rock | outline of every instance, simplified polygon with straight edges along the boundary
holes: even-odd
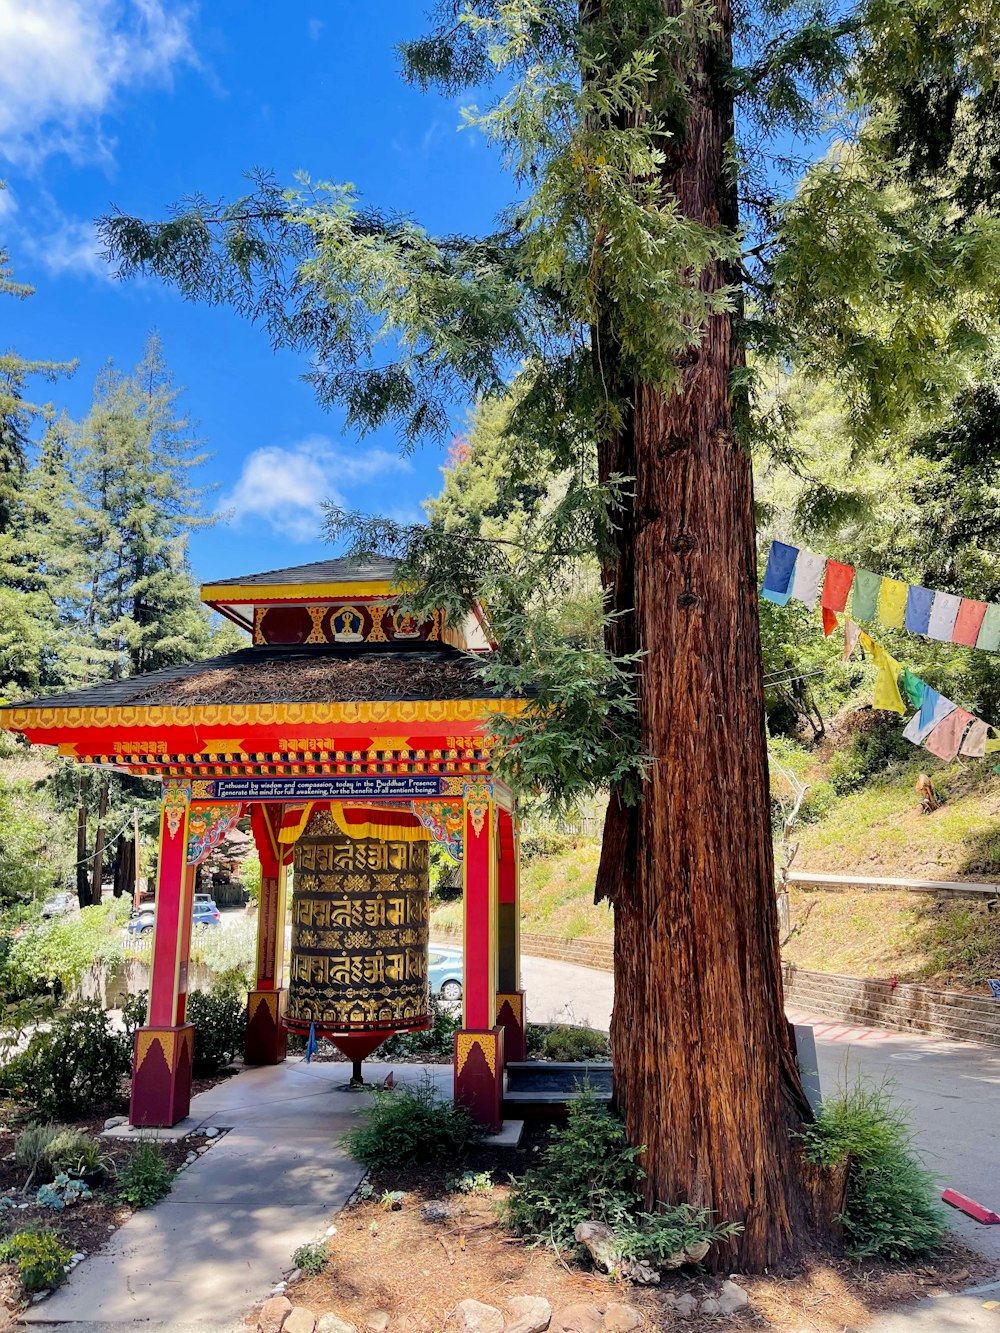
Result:
[[[71,1261],[76,1264],[80,1263],[88,1256],[83,1252],[74,1252],[71,1257]]]
[[[700,1263],[706,1256],[711,1247],[711,1243],[707,1241],[701,1241],[687,1248],[684,1252],[686,1261],[693,1264]]]
[[[660,1274],[658,1270],[640,1260],[632,1260],[619,1265],[619,1274],[637,1285],[657,1285],[660,1281]]]
[[[216,1137],[219,1133],[219,1129],[215,1127],[206,1127],[202,1132],[203,1136],[209,1139]]]
[[[511,1316],[510,1321],[506,1324],[504,1333],[544,1333],[549,1326],[552,1315],[550,1303],[544,1298],[537,1296],[517,1296],[508,1301],[508,1310]]]
[[[684,1293],[677,1297],[673,1298],[672,1304],[677,1313],[683,1317],[688,1317],[695,1313],[698,1308],[699,1303],[696,1297],[690,1293]]]
[[[722,1313],[720,1301],[716,1298],[710,1297],[702,1300],[698,1308],[700,1313],[706,1315],[716,1315]]]
[[[721,1313],[729,1315],[747,1307],[749,1303],[749,1297],[747,1291],[731,1280],[727,1280],[723,1285],[718,1299]]]
[[[291,1270],[286,1280],[290,1284],[299,1280],[302,1275],[302,1270],[297,1267]]]
[[[337,1233],[337,1228],[331,1225],[326,1229],[325,1234],[327,1238],[331,1237]]]
[[[127,1116],[123,1115],[116,1115],[106,1119],[104,1123],[104,1131],[113,1129],[127,1123]]]
[[[297,1306],[292,1308],[283,1325],[282,1333],[314,1333],[316,1321],[312,1311],[302,1306]]]
[[[259,1333],[280,1333],[287,1317],[293,1309],[291,1302],[284,1295],[273,1295],[262,1305],[258,1320],[258,1327]]]
[[[500,1311],[494,1307],[472,1299],[465,1299],[457,1304],[448,1316],[444,1326],[446,1333],[503,1333],[504,1319]]]
[[[457,1205],[444,1200],[428,1200],[421,1205],[421,1215],[424,1220],[431,1223],[441,1223],[451,1220],[458,1211]]]
[[[366,1315],[365,1321],[367,1333],[384,1333],[388,1327],[390,1322],[390,1317],[388,1313],[382,1310],[375,1310]]]
[[[574,1234],[576,1241],[588,1250],[596,1267],[606,1272],[613,1272],[617,1267],[619,1262],[615,1235],[611,1228],[602,1222],[586,1221],[577,1225]]]
[[[358,1333],[356,1325],[341,1319],[333,1313],[328,1313],[321,1316],[316,1327],[316,1333]]]
[[[663,1267],[667,1269],[672,1270],[681,1267],[688,1261],[686,1251],[678,1251],[667,1256],[663,1261]]]
[[[549,1333],[601,1333],[602,1325],[602,1311],[595,1305],[584,1302],[578,1302],[567,1306],[553,1315]]]
[[[643,1317],[640,1311],[632,1306],[624,1304],[611,1304],[605,1310],[603,1322],[604,1333],[630,1333],[642,1325]]]

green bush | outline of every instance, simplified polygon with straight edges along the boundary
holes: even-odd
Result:
[[[610,1058],[610,1045],[608,1035],[595,1029],[559,1024],[529,1024],[526,1033],[528,1054],[556,1061],[574,1061],[605,1060]]]
[[[872,778],[886,770],[894,760],[912,760],[912,747],[903,737],[897,720],[894,716],[888,721],[877,715],[872,715],[854,733],[850,742],[845,748],[835,751],[830,761],[829,772],[831,785],[838,795],[845,795],[864,787]]]
[[[940,1246],[945,1230],[944,1216],[935,1198],[934,1180],[913,1152],[910,1129],[904,1114],[892,1102],[888,1085],[873,1088],[860,1082],[839,1097],[825,1102],[817,1119],[802,1132],[807,1157],[816,1164],[828,1167],[849,1163],[847,1197],[842,1221],[846,1240],[852,1252],[861,1257],[876,1256],[888,1259],[908,1259],[927,1255]]]
[[[72,1257],[72,1251],[63,1246],[52,1230],[31,1228],[17,1232],[0,1242],[0,1262],[15,1264],[23,1287],[28,1292],[51,1290],[60,1284],[65,1278],[65,1267]]]
[[[85,1132],[72,1128],[62,1128],[47,1147],[46,1156],[55,1173],[64,1172],[72,1176],[80,1177],[100,1171],[106,1171],[109,1160],[103,1153],[99,1141]]]
[[[48,1031],[35,1031],[25,1049],[0,1070],[0,1089],[47,1119],[73,1119],[88,1115],[101,1105],[119,1100],[122,1090],[122,1080],[130,1068],[130,1047],[125,1038],[111,1028],[108,1016],[96,1003],[75,1004],[53,1021]]]
[[[432,1022],[431,1027],[421,1031],[396,1033],[378,1047],[377,1058],[396,1059],[411,1057],[437,1058],[450,1061],[453,1053],[453,1039],[455,1031],[461,1026],[461,1019],[440,1003],[437,997],[432,996],[430,1002]]]
[[[171,1186],[172,1174],[161,1149],[156,1143],[148,1142],[140,1145],[119,1175],[119,1196],[135,1208],[151,1207],[168,1193]]]
[[[551,1131],[539,1165],[513,1181],[502,1215],[509,1229],[525,1237],[550,1240],[563,1248],[575,1246],[574,1228],[582,1221],[602,1221],[614,1230],[620,1259],[662,1264],[666,1258],[699,1242],[711,1242],[738,1231],[736,1224],[714,1224],[709,1213],[683,1204],[651,1214],[643,1210],[639,1186],[643,1173],[639,1163],[644,1149],[628,1145],[622,1120],[597,1102],[588,1088],[569,1105],[566,1125]]]
[[[27,1173],[25,1187],[33,1181],[46,1179],[53,1173],[48,1154],[52,1145],[64,1131],[64,1127],[51,1124],[28,1124],[19,1134],[15,1142],[14,1153],[15,1164]]]
[[[343,1139],[344,1146],[355,1159],[376,1170],[397,1169],[416,1165],[451,1164],[484,1138],[484,1130],[474,1121],[466,1108],[441,1099],[428,1076],[415,1088],[397,1088],[390,1091],[372,1089],[372,1105],[364,1125],[347,1133]]]
[[[220,984],[210,992],[196,991],[187,997],[186,1020],[194,1025],[193,1073],[197,1077],[210,1076],[233,1061],[243,1051],[246,1032],[246,995],[229,984]]]
[[[125,942],[124,927],[129,915],[130,900],[124,897],[88,907],[80,912],[52,918],[29,927],[11,946],[7,962],[7,969],[14,985],[26,991],[38,985],[51,987],[58,983],[67,990],[82,978],[85,972],[98,963],[114,965],[124,961]]]
[[[300,1246],[293,1254],[293,1262],[295,1267],[309,1274],[316,1275],[322,1271],[328,1261],[328,1249],[324,1242],[317,1241]]]

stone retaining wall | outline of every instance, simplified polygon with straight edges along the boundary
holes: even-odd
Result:
[[[520,938],[521,950],[525,954],[586,966],[605,971],[613,971],[613,948],[610,937],[606,942],[587,938],[569,939],[554,934],[522,932]],[[432,934],[441,941],[461,945],[462,935],[461,930],[444,930],[432,926]]]

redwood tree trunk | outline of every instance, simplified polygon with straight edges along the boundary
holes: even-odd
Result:
[[[615,1006],[611,1032],[617,1096],[633,1143],[644,1144],[647,1203],[687,1201],[745,1227],[741,1235],[712,1249],[708,1261],[720,1269],[760,1270],[796,1253],[807,1229],[809,1209],[791,1131],[808,1115],[784,1021],[771,837],[750,460],[733,435],[729,377],[738,359],[730,315],[712,318],[700,346],[686,358],[676,392],[634,385],[630,429],[635,481],[634,511],[620,533],[621,552],[611,578],[616,609],[633,598],[635,645],[643,649],[640,696],[643,741],[652,763],[643,801],[632,817],[612,799],[598,893],[609,890],[615,906]],[[704,49],[689,76],[691,96],[686,138],[667,167],[665,183],[685,214],[711,225],[735,223],[734,189],[724,170],[724,148],[732,136],[732,106],[717,74],[720,51]],[[621,470],[622,440],[604,444],[604,471]],[[730,279],[721,264],[700,275],[703,289],[717,289]],[[723,35],[730,32],[729,0],[716,0],[716,15]],[[627,620],[615,623],[611,647],[620,649]]]
[[[97,828],[91,880],[90,901],[92,905],[100,904],[102,898],[104,854],[105,850],[105,820],[107,815],[109,791],[107,777],[102,777],[99,792],[99,803]]]

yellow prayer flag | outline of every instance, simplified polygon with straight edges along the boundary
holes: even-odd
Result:
[[[872,654],[877,670],[874,692],[873,707],[904,714],[906,710],[898,686],[898,679],[902,666],[892,657],[882,645],[873,642]]]
[[[881,583],[878,612],[880,621],[887,627],[900,629],[904,628],[906,603],[909,584],[901,581],[884,577]]]

